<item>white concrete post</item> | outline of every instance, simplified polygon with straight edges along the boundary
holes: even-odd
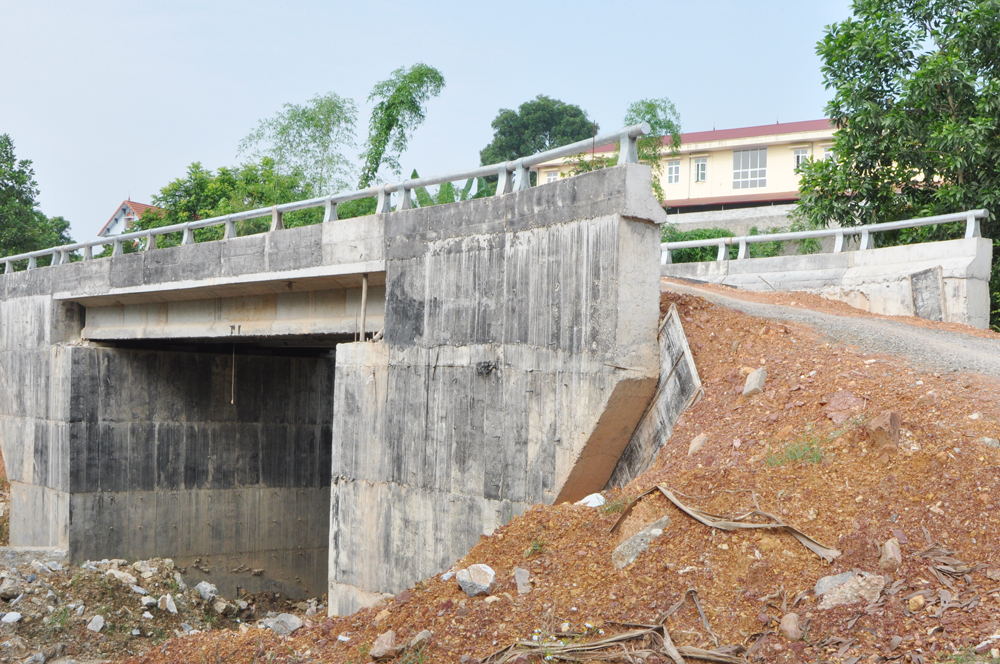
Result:
[[[967,218],[967,224],[965,236],[966,239],[981,237],[980,221],[974,214],[970,214]]]
[[[390,194],[386,191],[384,186],[379,190],[377,202],[376,214],[382,214],[391,212],[391,205]]]
[[[327,222],[339,219],[338,218],[337,213],[337,204],[332,202],[333,201],[328,198],[325,203],[325,208],[324,213],[323,222]]]
[[[745,238],[741,237],[739,244],[738,256],[738,260],[742,260],[748,258],[748,244]]]
[[[672,264],[672,255],[670,249],[661,249],[661,265],[667,265]]]
[[[498,179],[496,191],[496,195],[498,196],[512,192],[512,173],[507,168],[505,163],[498,171]]]
[[[862,230],[860,243],[859,250],[866,250],[871,249],[871,236],[868,229]]]
[[[84,246],[83,260],[85,261],[93,259],[92,247],[89,243]]]
[[[362,292],[360,317],[361,341],[366,341],[366,314],[368,294],[368,288],[369,276],[367,272],[362,275]]]
[[[271,224],[270,231],[275,231],[284,229],[283,222],[283,214],[278,210],[276,205],[272,207],[272,219]]]
[[[13,266],[11,261],[5,261],[4,274],[8,274],[13,272]]]
[[[839,232],[836,236],[834,249],[833,252],[835,253],[839,253],[843,252],[844,248],[844,232]]]
[[[227,216],[225,222],[224,239],[229,239],[237,237],[237,232],[235,224],[235,220]],[[193,234],[190,241],[193,242]]]
[[[185,225],[182,235],[182,239],[181,244],[183,245],[194,244],[193,232],[189,225]],[[228,224],[227,229],[228,231]]]
[[[630,136],[628,132],[624,132],[621,136],[620,141],[620,153],[621,157],[619,163],[638,163],[637,139]]]
[[[719,248],[717,257],[717,261],[724,261],[728,260],[728,246],[724,240],[719,242]]]
[[[522,160],[518,159],[516,162],[516,167],[515,171],[516,175],[514,190],[519,191],[528,189],[530,186],[530,172],[528,168],[524,166]]]
[[[120,239],[115,239],[113,249],[112,256],[117,256],[123,253],[122,247],[122,243]]]
[[[404,185],[401,184],[397,189],[397,199],[396,210],[411,209],[412,207],[412,200],[409,192]]]
[[[27,267],[28,270],[36,269],[37,265],[36,258],[33,256],[29,256]]]
[[[156,241],[156,236],[151,232],[147,234],[147,241],[145,251],[149,251],[149,250],[157,248]]]

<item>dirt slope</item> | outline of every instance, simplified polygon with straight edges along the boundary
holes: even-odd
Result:
[[[365,662],[375,638],[392,629],[399,643],[426,629],[434,634],[424,649],[400,654],[396,661],[454,662],[483,660],[516,640],[581,643],[629,630],[620,623],[653,624],[694,588],[714,638],[690,600],[663,623],[678,646],[712,648],[719,644],[744,646],[750,661],[782,662],[805,661],[941,661],[975,646],[1000,629],[1000,571],[997,505],[1000,500],[1000,451],[979,440],[1000,437],[1000,384],[976,376],[921,374],[893,356],[874,356],[827,342],[805,325],[761,320],[692,296],[665,294],[662,306],[678,305],[705,387],[704,397],[684,415],[653,468],[621,491],[610,492],[605,508],[564,505],[534,508],[482,540],[458,566],[484,562],[496,570],[498,582],[491,597],[468,598],[452,579],[430,578],[386,604],[347,617],[310,622],[286,639],[253,627],[245,633],[217,631],[174,639],[133,662]],[[681,501],[721,515],[746,512],[756,505],[842,554],[829,565],[785,532],[715,530],[702,525],[656,494],[642,499],[615,534],[609,533],[627,500],[658,484],[669,487]],[[879,600],[820,611],[811,590],[820,577],[855,570],[879,574],[879,546],[894,535],[900,543],[903,566],[889,574]],[[610,561],[617,543],[665,514],[671,520],[664,533],[632,564],[619,572]],[[878,446],[867,426],[886,409],[897,413],[902,423],[899,445]],[[776,631],[783,604],[808,626],[804,640],[792,642]],[[742,397],[745,373],[761,366],[769,373],[763,394]],[[626,661],[623,651],[644,646],[635,640],[592,655],[588,661]],[[516,565],[530,570],[534,589],[520,596],[511,576]],[[689,455],[689,443],[702,433],[707,439],[700,451]],[[910,611],[908,598],[920,592],[926,608]]]

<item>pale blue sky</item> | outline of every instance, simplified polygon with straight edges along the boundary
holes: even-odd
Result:
[[[33,160],[44,213],[69,218],[75,239],[91,239],[126,196],[143,203],[195,160],[212,169],[237,164],[236,145],[262,118],[275,114],[285,102],[301,103],[327,90],[353,98],[360,104],[359,143],[366,135],[368,106],[364,103],[373,84],[398,67],[421,61],[441,69],[447,84],[441,96],[429,103],[427,122],[417,131],[401,161],[407,175],[415,166],[424,176],[478,165],[478,151],[492,139],[490,123],[500,108],[513,108],[541,93],[579,105],[607,131],[619,127],[627,104],[639,98],[668,96],[678,108],[685,132],[820,118],[827,99],[814,49],[825,25],[849,16],[849,0],[597,2],[446,2],[188,1],[92,1],[0,0],[0,132],[12,135],[19,157]]]

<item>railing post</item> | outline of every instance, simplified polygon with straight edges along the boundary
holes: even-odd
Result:
[[[515,172],[516,176],[514,190],[519,191],[528,189],[530,186],[530,172],[528,168],[523,165],[523,160],[519,158],[516,162]]]
[[[156,235],[151,232],[147,234],[147,240],[145,250],[146,251],[157,248],[156,241]]]
[[[981,237],[981,233],[980,220],[973,214],[969,214],[967,218],[967,224],[965,236],[966,239]]]
[[[369,277],[368,273],[364,273],[362,277],[362,292],[360,318],[361,341],[366,341],[366,315],[368,295],[368,289]]]
[[[30,270],[35,269],[37,266],[36,258],[32,255],[33,256],[29,256],[28,260],[27,269]]]
[[[839,253],[843,252],[844,248],[844,232],[839,232],[835,237],[835,244],[834,248],[833,253]]]
[[[116,238],[114,242],[113,250],[112,252],[112,256],[118,256],[123,253],[122,242],[121,240]]]
[[[408,189],[406,189],[405,185],[401,184],[397,190],[397,199],[396,210],[411,209],[412,207],[412,200]]]
[[[381,214],[391,212],[391,201],[389,191],[388,193],[383,185],[379,190],[377,202],[376,214]]]
[[[93,255],[92,248],[90,244],[86,244],[84,247],[83,260],[86,261],[93,259]]]
[[[337,204],[333,202],[328,198],[325,203],[325,208],[324,213],[323,222],[327,222],[339,219],[338,218],[337,213]]]
[[[724,240],[719,242],[719,249],[717,257],[717,261],[727,261],[729,256],[728,246]]]
[[[283,214],[277,209],[277,205],[272,206],[272,220],[271,222],[270,231],[275,231],[284,229],[283,222]]]
[[[742,260],[748,258],[748,244],[745,237],[741,237],[739,243],[738,260]]]
[[[235,220],[231,218],[231,215],[226,217],[224,231],[224,239],[229,239],[237,237],[237,232],[235,224]],[[193,233],[191,233],[190,242],[194,242]],[[190,229],[185,228],[186,232]]]
[[[187,223],[184,227],[182,234],[182,239],[181,244],[184,245],[193,244],[194,242],[193,231]],[[228,222],[227,224],[227,232],[228,230]]]
[[[668,247],[667,249],[661,249],[661,265],[668,265],[672,264],[672,256],[671,251]]]
[[[628,132],[621,133],[620,144],[620,163],[639,163],[637,147],[637,139],[630,136]]]
[[[498,179],[496,191],[497,196],[503,195],[512,192],[512,173],[507,168],[505,163],[498,172]]]
[[[5,261],[4,266],[4,274],[8,274],[13,272],[13,268],[12,261]]]
[[[863,250],[862,251],[871,249],[871,236],[868,229],[862,230],[860,243],[859,250]]]

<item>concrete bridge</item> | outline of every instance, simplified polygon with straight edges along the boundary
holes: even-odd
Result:
[[[184,226],[185,245],[155,250],[155,236],[146,234],[146,251],[70,263],[64,257],[81,246],[55,249],[56,265],[38,268],[35,255],[0,259],[9,266],[0,279],[0,444],[12,484],[11,545],[67,547],[71,559],[168,556],[227,591],[271,589],[299,596],[330,592],[331,612],[348,612],[448,567],[480,537],[532,504],[574,500],[604,487],[658,387],[661,359],[658,341],[659,224],[666,217],[651,193],[649,168],[634,163],[636,128],[623,132],[624,165],[529,189],[526,159],[501,166],[499,196],[432,208],[408,209],[410,181],[397,187],[397,211],[390,211],[390,186],[380,188],[380,214],[337,221],[332,199],[326,199],[328,222],[284,230],[276,208],[271,232],[196,244]],[[35,269],[16,271],[18,260]]]

